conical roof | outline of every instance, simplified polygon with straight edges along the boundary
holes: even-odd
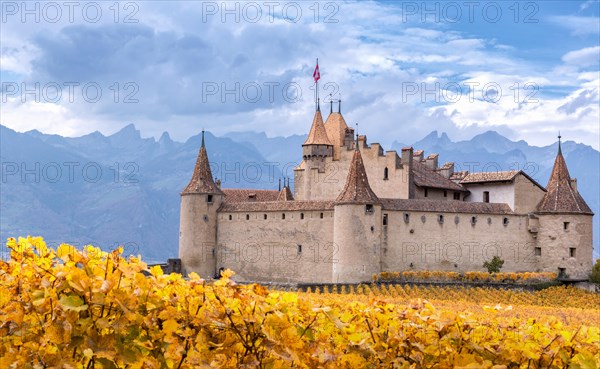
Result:
[[[333,145],[333,156],[334,160],[339,160],[340,156],[341,147],[344,146],[344,140],[346,131],[348,127],[342,114],[338,112],[332,112],[328,117],[324,125],[326,130],[327,135],[330,141]]]
[[[312,125],[307,138],[303,145],[332,145],[327,135],[320,110],[319,108],[315,113]]]
[[[204,131],[202,131],[202,141],[201,145],[192,177],[190,181],[181,194],[190,194],[211,193],[215,194],[221,192],[214,182],[211,171],[207,153],[204,141]]]
[[[559,147],[552,172],[546,188],[547,192],[538,206],[538,212],[543,213],[571,213],[594,214],[579,193],[572,188],[571,184],[571,180],[565,160],[562,154],[561,145],[559,140]]]
[[[293,195],[289,187],[288,186],[284,186],[280,192],[277,198],[277,201],[292,201],[294,200]]]
[[[370,187],[361,154],[357,147],[354,153],[344,188],[339,195],[336,200],[337,203],[349,203],[368,204],[379,203],[379,199]]]

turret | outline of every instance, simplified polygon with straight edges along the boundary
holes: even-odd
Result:
[[[382,207],[378,198],[370,187],[357,141],[345,185],[335,202],[334,211],[334,246],[337,251],[337,261],[333,266],[333,282],[343,281],[347,283],[354,283],[371,281],[372,275],[380,272],[380,256]]]
[[[202,140],[192,178],[181,194],[180,221],[179,256],[182,261],[182,267],[185,274],[195,272],[204,278],[213,277],[216,273],[217,252],[216,248],[217,234],[217,211],[223,200],[223,193],[213,180],[204,139],[204,131],[202,131]]]
[[[539,218],[539,229],[537,237],[538,243],[536,253],[540,256],[539,260],[543,270],[557,272],[559,277],[575,279],[586,278],[591,271],[592,263],[592,223],[593,213],[589,207],[573,185],[565,160],[562,154],[561,143],[559,134],[558,151],[544,197],[539,204],[536,213]]]
[[[327,157],[331,157],[333,153],[333,147],[328,137],[323,121],[320,108],[317,108],[310,131],[306,140],[302,146],[303,148],[303,160],[322,160]]]
[[[341,101],[338,101],[339,107],[337,112],[333,112],[333,107],[331,107],[330,114],[324,124],[326,131],[328,137],[333,146],[333,160],[340,160],[342,147],[349,147],[353,140],[353,130],[350,130],[347,125],[344,118],[341,113]],[[330,103],[333,104],[333,99]]]
[[[302,146],[303,156],[303,161],[295,173],[295,189],[298,199],[305,200],[312,200],[311,196],[312,182],[317,182],[320,180],[319,176],[324,174],[326,169],[326,159],[333,157],[333,146],[328,137],[324,125],[320,109],[318,106],[314,116],[312,125],[307,138]]]

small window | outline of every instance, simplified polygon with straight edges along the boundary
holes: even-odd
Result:
[[[428,197],[428,189],[426,188],[424,188],[424,197]]]
[[[535,247],[534,254],[536,256],[541,256],[542,252],[541,247]]]
[[[439,216],[438,214],[438,221],[440,224],[444,223],[444,216],[440,214]]]
[[[207,195],[206,200],[207,203],[212,203],[213,201],[213,195]]]
[[[426,216],[424,215],[422,215],[421,218],[422,223],[425,223],[426,221]],[[407,218],[406,217],[407,213],[406,215],[405,213],[405,219],[409,219]]]
[[[504,217],[503,220],[503,225],[506,226],[509,224],[509,219],[506,217]]]
[[[302,253],[302,245],[298,244],[300,245],[297,245],[297,251],[298,253]]]
[[[471,219],[471,224],[474,225],[477,223],[477,218],[476,216],[472,216]]]
[[[569,249],[569,256],[573,258],[577,257],[576,256],[576,248],[572,247],[570,248]]]
[[[324,213],[320,213],[320,218],[323,219],[324,217]]]
[[[267,218],[267,214],[264,214],[263,216],[265,221]]]
[[[246,220],[249,220],[250,218],[249,214],[246,214]]]
[[[384,178],[382,179],[386,180],[390,179],[388,177],[388,171],[389,173],[387,166],[384,170]]]
[[[383,219],[382,224],[385,226],[389,225],[388,224],[388,214],[383,214]]]
[[[487,222],[490,226],[492,224],[492,220],[491,217],[489,217],[487,218]]]
[[[563,229],[565,230],[569,230],[569,228],[570,222],[564,222],[563,225]]]
[[[285,220],[285,213],[282,213],[282,215],[281,219],[284,220]]]
[[[374,232],[375,229],[374,226],[371,226],[370,228],[371,232]]]
[[[444,190],[443,193],[443,197],[447,197],[447,190]]]
[[[232,215],[229,215],[229,220],[232,220]]]
[[[565,278],[567,277],[566,272],[566,268],[563,268],[559,267],[558,270],[558,278]]]
[[[374,210],[372,204],[368,204],[365,206],[365,210],[367,214],[372,214]]]
[[[454,192],[453,196],[454,200],[460,200],[460,192]]]
[[[409,223],[410,219],[410,215],[409,213],[405,213],[403,214],[404,220],[405,223]],[[422,219],[424,219],[423,217]]]
[[[304,219],[304,213],[301,213],[300,215],[300,219]]]
[[[483,202],[488,203],[490,202],[490,196],[489,191],[484,191],[483,194]]]

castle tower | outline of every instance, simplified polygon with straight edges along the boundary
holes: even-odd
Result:
[[[353,129],[348,127],[342,114],[341,113],[341,101],[339,101],[339,107],[337,112],[333,112],[333,106],[328,117],[324,124],[326,131],[328,137],[333,146],[333,160],[340,160],[342,147],[346,147],[351,148],[353,139]]]
[[[334,208],[334,234],[333,238],[334,248],[337,252],[337,260],[333,265],[333,282],[343,281],[347,283],[371,281],[372,275],[380,272],[380,256],[382,207],[378,198],[370,187],[360,151],[357,143],[344,188],[337,198]]]
[[[181,194],[180,222],[179,257],[182,261],[182,267],[184,274],[195,272],[204,278],[216,275],[216,264],[217,252],[216,248],[217,236],[217,211],[223,200],[223,193],[213,180],[204,140],[204,131],[202,131],[202,140],[192,178]]]
[[[303,170],[302,178],[295,178],[296,193],[301,200],[311,200],[311,181],[319,181],[316,177],[325,173],[326,159],[332,157],[333,153],[333,146],[328,138],[319,106],[317,107],[311,128],[307,138],[302,146],[303,156]]]
[[[562,154],[561,144],[559,135],[558,151],[547,187],[547,191],[538,206],[537,212],[539,219],[538,247],[537,252],[543,270],[557,272],[561,277],[574,279],[587,278],[591,270],[591,264],[593,248],[592,243],[592,223],[593,213],[578,192],[575,179],[571,179],[568,170],[565,160]]]

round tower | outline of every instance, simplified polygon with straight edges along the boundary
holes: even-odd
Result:
[[[357,143],[344,188],[336,200],[334,208],[334,232],[333,236],[334,246],[337,251],[337,259],[333,266],[333,282],[354,283],[371,281],[372,275],[380,272],[380,258],[382,206],[378,198],[370,187],[360,152]]]
[[[182,270],[184,274],[194,272],[204,278],[210,278],[216,275],[217,247],[217,211],[223,200],[223,193],[213,180],[207,153],[204,142],[204,131],[202,131],[202,141],[191,180],[181,194],[180,221],[179,254],[182,264]]]
[[[557,272],[560,278],[575,279],[585,279],[591,274],[593,257],[592,226],[593,213],[577,190],[576,181],[570,177],[562,152],[559,134],[558,151],[550,178],[546,188],[546,193],[538,206],[536,213],[539,219],[539,230],[537,234],[537,253],[542,271]]]
[[[303,156],[303,172],[301,181],[295,183],[299,184],[298,188],[301,192],[299,197],[303,200],[313,200],[311,188],[314,181],[319,181],[313,177],[321,173],[325,173],[326,165],[326,158],[333,156],[333,146],[328,137],[326,131],[319,106],[317,107],[312,125],[307,138],[302,146]]]

